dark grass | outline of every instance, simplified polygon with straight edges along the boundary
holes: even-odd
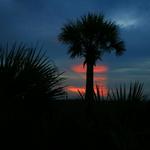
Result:
[[[9,145],[11,148],[26,149],[36,149],[36,148],[44,150],[45,149],[63,149],[67,148],[72,149],[80,149],[78,148],[87,149],[92,149],[127,150],[146,150],[150,148],[149,142],[150,138],[150,123],[149,119],[150,113],[150,102],[140,102],[136,103],[130,102],[96,102],[91,105],[89,112],[87,112],[87,104],[83,101],[76,100],[72,101],[62,101],[52,101],[46,106],[32,106],[16,105],[4,107],[1,110],[0,116],[1,122],[0,126],[1,128],[1,132],[2,140],[1,141],[5,146],[6,149]]]

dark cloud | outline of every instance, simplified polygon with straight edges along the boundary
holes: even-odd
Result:
[[[67,47],[58,43],[57,37],[61,27],[65,23],[70,19],[75,19],[80,16],[89,12],[103,12],[108,20],[110,19],[120,26],[120,31],[122,39],[125,41],[127,52],[121,57],[116,59],[115,55],[108,56],[104,56],[103,62],[108,65],[111,70],[115,70],[117,68],[129,68],[122,72],[123,76],[126,80],[135,78],[138,73],[138,79],[143,80],[145,79],[144,73],[147,74],[147,72],[141,73],[133,69],[132,73],[128,70],[132,70],[131,64],[137,64],[145,62],[148,59],[150,59],[150,52],[149,48],[150,38],[150,30],[149,26],[150,18],[150,0],[111,0],[58,0],[0,0],[0,42],[2,43],[8,41],[21,41],[29,43],[34,43],[38,41],[42,44],[44,44],[44,49],[48,50],[48,54],[50,58],[55,59],[56,64],[63,70],[70,67],[68,64],[72,64],[77,62],[80,63],[79,60],[72,61],[67,59],[70,57],[66,55]],[[109,75],[109,78],[115,78],[118,72],[114,72]],[[130,74],[135,73],[134,77]],[[146,66],[142,66],[143,69],[147,67]],[[117,81],[121,81],[121,78],[117,80]],[[150,84],[149,80],[146,84]]]

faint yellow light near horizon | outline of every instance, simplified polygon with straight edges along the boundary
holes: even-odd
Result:
[[[121,19],[123,20],[118,20],[117,23],[119,26],[124,27],[134,26],[137,25],[137,20],[131,20],[127,19],[129,20],[125,20]]]
[[[114,17],[114,19],[117,25],[119,25],[119,26],[124,28],[129,27],[134,27],[138,25],[139,21],[139,19],[131,14],[132,15],[128,14],[124,14],[116,17]]]

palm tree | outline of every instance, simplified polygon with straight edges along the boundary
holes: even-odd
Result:
[[[96,14],[90,13],[86,15],[75,21],[71,21],[66,24],[62,27],[61,32],[59,35],[59,40],[63,43],[69,45],[69,49],[68,52],[71,58],[79,57],[84,58],[84,62],[83,65],[86,65],[87,69],[86,74],[86,86],[85,99],[87,100],[91,100],[91,102],[94,98],[93,81],[93,69],[95,64],[96,66],[97,59],[102,60],[102,56],[106,53],[111,53],[109,52],[115,51],[116,55],[122,55],[125,50],[124,42],[120,39],[119,33],[118,30],[118,26],[114,24],[114,22],[109,21],[105,20],[103,15],[101,14]]]
[[[15,44],[11,47],[7,45],[8,46],[1,46],[0,49],[0,97],[1,103],[6,104],[22,104],[33,105],[40,104],[38,105],[47,104],[51,99],[56,99],[60,97],[64,94],[62,83],[63,79],[58,71],[56,67],[45,55],[41,53],[41,51],[36,48],[30,48],[22,44],[19,45]]]

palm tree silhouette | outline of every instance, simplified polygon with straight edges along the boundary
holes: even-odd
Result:
[[[21,103],[29,105],[33,105],[40,104],[38,105],[47,104],[49,100],[56,99],[64,94],[62,83],[63,79],[58,71],[56,67],[45,55],[45,54],[36,48],[30,48],[22,44],[19,45],[15,44],[12,47],[8,46],[0,47],[0,97],[1,103],[10,104],[14,104],[14,103],[18,104]]]
[[[82,64],[87,66],[86,77],[86,86],[85,99],[91,101],[94,99],[93,92],[94,94],[93,85],[93,68],[96,63],[97,59],[102,60],[102,57],[104,53],[115,51],[117,56],[118,55],[122,55],[125,50],[124,42],[121,40],[119,35],[118,28],[113,22],[105,20],[103,14],[98,14],[90,13],[86,15],[75,21],[71,21],[66,24],[62,27],[61,32],[59,35],[59,40],[63,43],[69,45],[69,49],[68,52],[71,58],[80,57],[84,58],[84,63]]]

